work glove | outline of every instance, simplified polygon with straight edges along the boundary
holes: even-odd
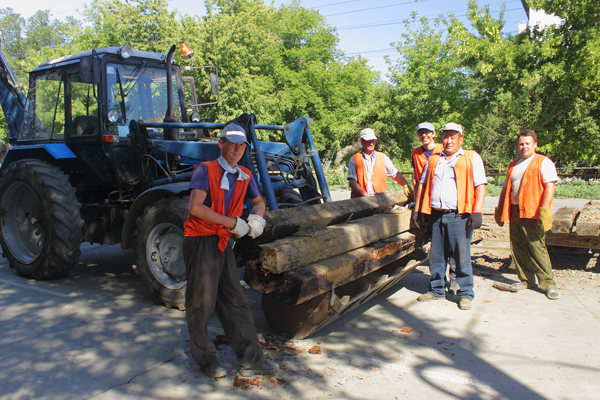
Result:
[[[497,206],[495,209],[494,218],[495,222],[499,225],[497,226],[503,227],[504,223],[501,219],[502,213],[502,209],[499,209]]]
[[[236,217],[236,225],[234,229],[229,229],[230,232],[234,234],[237,238],[240,238],[246,235],[250,231],[250,227],[248,225],[244,220],[238,217]]]
[[[407,184],[408,185],[404,185],[403,188],[404,193],[409,201],[415,200],[414,199],[414,194],[412,188]]]
[[[478,229],[482,226],[482,213],[471,213],[468,219],[469,219],[468,223],[471,225],[473,230]]]
[[[542,225],[544,232],[549,231],[552,227],[553,223],[553,219],[552,210],[550,207],[540,207],[539,210],[539,216],[540,224]]]
[[[266,220],[262,217],[258,215],[254,214],[250,214],[248,218],[248,225],[250,229],[249,236],[254,239],[262,234],[264,230],[266,224]]]
[[[411,215],[412,221],[415,227],[420,228],[421,226],[420,222],[421,218],[421,213],[417,211],[413,210],[412,217]]]

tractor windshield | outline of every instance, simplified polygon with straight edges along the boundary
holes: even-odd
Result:
[[[151,67],[150,68],[147,62],[140,65],[107,64],[108,97],[108,109],[117,111],[119,117],[117,125],[128,125],[131,120],[141,120],[145,122],[162,122],[168,107],[168,96],[165,70]],[[181,111],[175,74],[173,74],[173,105],[175,114],[181,121]]]

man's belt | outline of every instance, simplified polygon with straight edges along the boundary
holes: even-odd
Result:
[[[446,214],[451,213],[458,213],[458,210],[456,209],[435,209],[435,208],[432,210],[438,213]]]

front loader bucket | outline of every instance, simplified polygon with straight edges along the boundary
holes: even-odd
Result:
[[[304,303],[292,306],[280,300],[278,292],[263,294],[262,303],[262,308],[270,327],[279,334],[296,339],[304,339],[312,333],[317,331],[392,287],[404,277],[411,272],[426,259],[426,255],[422,258],[417,260],[409,256],[388,265],[358,280],[337,288],[333,287],[331,291],[319,295]]]

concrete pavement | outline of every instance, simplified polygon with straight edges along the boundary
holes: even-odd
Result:
[[[20,278],[0,258],[0,399],[317,399],[322,398],[361,399],[445,399],[458,398],[481,399],[596,399],[600,397],[600,348],[597,344],[597,333],[600,329],[600,279],[596,273],[584,279],[559,279],[561,300],[549,301],[542,293],[530,290],[517,293],[501,292],[491,287],[494,282],[516,280],[513,270],[479,268],[475,280],[476,299],[472,311],[460,311],[452,295],[442,302],[418,303],[416,297],[428,289],[427,267],[420,267],[393,288],[302,341],[284,341],[270,333],[260,309],[260,295],[250,288],[246,291],[259,329],[267,340],[264,351],[283,367],[276,378],[237,382],[246,388],[235,387],[236,360],[228,345],[219,345],[220,360],[230,371],[227,379],[215,380],[205,377],[189,355],[189,340],[184,313],[157,305],[131,268],[133,261],[129,253],[116,246],[83,245],[83,254],[76,268],[63,279],[41,282]],[[482,251],[472,257],[508,266],[508,254],[492,255]],[[223,331],[215,318],[208,331],[216,341]],[[322,354],[308,353],[316,345]]]

